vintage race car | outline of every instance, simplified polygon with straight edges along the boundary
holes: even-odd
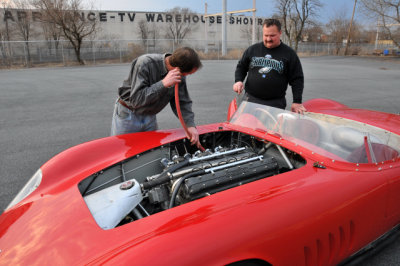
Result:
[[[37,171],[0,217],[0,264],[6,265],[197,265],[335,265],[348,262],[362,254],[374,244],[397,231],[400,223],[400,115],[351,108],[331,100],[315,99],[303,103],[309,111],[302,115],[249,102],[242,102],[239,107],[233,101],[229,109],[227,122],[198,126],[203,152],[189,144],[182,129],[138,133],[109,137],[88,142],[69,149],[52,158]]]

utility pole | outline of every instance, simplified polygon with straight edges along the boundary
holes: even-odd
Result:
[[[351,19],[349,28],[348,32],[346,45],[345,52],[344,54],[347,55],[348,51],[349,44],[350,42],[350,38],[352,26],[353,21],[356,7],[357,0],[355,0],[354,3],[353,11]]]
[[[227,40],[227,14],[253,12],[253,34],[255,34],[255,14],[256,10],[255,6],[255,0],[253,0],[253,9],[247,9],[243,10],[231,11],[227,12],[226,7],[226,1],[228,0],[222,0],[222,5],[223,5],[222,9],[222,13],[207,14],[207,3],[206,6],[204,17],[205,18],[207,18],[213,16],[218,16],[222,15],[222,34],[221,38],[222,44],[221,50],[222,56],[226,55],[227,45],[226,46]],[[207,33],[208,35],[207,29],[206,32],[206,36],[205,38],[207,39]],[[205,21],[206,23],[207,25],[207,21]]]
[[[377,29],[375,43],[375,50],[377,50],[378,46],[379,32],[379,19],[378,17],[377,24]]]
[[[204,50],[207,55],[208,51],[208,26],[207,7],[207,3],[205,3],[205,14],[204,18],[205,22],[204,25],[205,23],[205,48]]]
[[[253,16],[252,33],[252,44],[255,44],[256,40],[255,41],[256,37],[256,33],[255,35],[256,27],[256,0],[253,0]]]
[[[378,47],[379,33],[379,27],[385,27],[400,26],[400,23],[391,24],[387,24],[383,23],[384,24],[379,24],[379,19],[378,17],[377,25],[377,29],[375,43],[375,49],[379,48]],[[382,21],[384,21],[383,18]]]
[[[227,27],[226,23],[227,5],[227,0],[222,0],[222,56],[225,56],[227,52]]]

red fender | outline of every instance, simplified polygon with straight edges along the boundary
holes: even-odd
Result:
[[[323,110],[330,109],[328,110],[337,109],[349,109],[349,107],[338,102],[330,99],[318,98],[314,99],[310,99],[303,103],[304,106],[308,111],[317,112],[321,110]]]
[[[230,103],[228,109],[227,117],[227,121],[229,121],[234,113],[235,113],[238,107],[237,106],[237,98],[235,97]]]

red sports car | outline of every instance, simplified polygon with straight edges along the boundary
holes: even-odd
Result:
[[[182,129],[138,133],[109,137],[84,143],[60,153],[42,166],[0,216],[0,265],[100,265],[335,265],[348,262],[360,255],[372,245],[397,230],[400,223],[400,115],[350,108],[334,101],[323,99],[315,99],[304,103],[309,112],[302,115],[249,102],[242,102],[237,109],[235,101],[230,105],[227,122],[198,126],[203,152],[190,145]]]

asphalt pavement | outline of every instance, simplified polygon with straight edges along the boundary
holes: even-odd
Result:
[[[129,64],[24,69],[12,70],[0,70],[0,213],[4,209],[37,169],[49,159],[61,151],[78,144],[109,135],[111,119],[117,88],[127,76],[129,71]],[[302,100],[314,98],[329,98],[355,108],[363,108],[392,113],[400,113],[400,59],[381,58],[339,57],[309,57],[301,58],[305,75],[305,88]],[[228,104],[235,95],[232,90],[234,70],[237,60],[219,61],[203,61],[203,68],[193,75],[188,77],[188,85],[193,104],[197,124],[207,124],[226,120]],[[400,239],[395,242],[367,261],[362,265],[400,265]],[[168,106],[157,116],[160,129],[180,127],[179,121]],[[292,95],[289,87],[287,95],[288,103],[291,103]]]

